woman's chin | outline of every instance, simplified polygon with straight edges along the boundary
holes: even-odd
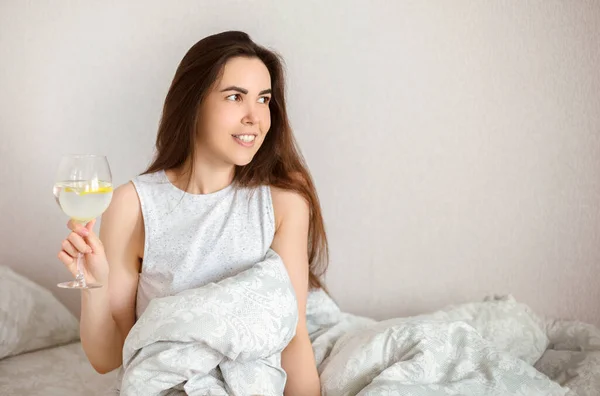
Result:
[[[237,166],[245,166],[249,164],[252,160],[254,156],[237,156],[239,157],[232,158],[232,163],[236,165]]]

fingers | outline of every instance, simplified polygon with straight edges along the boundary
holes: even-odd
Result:
[[[85,254],[86,253],[90,253],[92,252],[92,248],[84,241],[82,237],[77,234],[73,232],[72,233],[71,232],[67,238],[67,240],[73,245],[77,251]]]
[[[97,249],[102,246],[98,238],[93,232],[93,228],[95,224],[95,220],[89,221],[86,225],[70,220],[67,225],[72,231],[67,238],[61,244],[62,249],[58,254],[59,259],[75,277],[77,274],[77,258],[79,253],[86,254],[92,254],[94,245]]]
[[[80,223],[72,221],[72,220],[68,222],[67,226],[77,235],[83,238],[87,244],[91,247],[91,251],[80,251],[88,254],[98,250],[102,248],[102,243],[96,234],[94,233],[93,228],[96,223],[96,219],[91,220],[91,221],[84,225]]]
[[[77,270],[76,259],[75,259],[63,250],[58,253],[58,257],[60,261],[64,264],[71,273],[75,276],[77,275]]]
[[[94,233],[93,229],[94,225],[95,227],[96,219],[94,219],[88,223],[87,224],[85,228],[88,230],[88,235],[86,239],[87,243],[88,243],[92,250],[92,252],[101,251],[99,250],[103,248],[103,245],[101,241],[96,233]]]
[[[70,220],[67,225],[67,227],[77,234],[83,237],[85,237],[89,235],[90,231],[87,227],[82,224],[78,222],[74,222],[73,220]]]
[[[66,240],[63,240],[61,246],[63,251],[68,255],[72,257],[72,258],[77,256],[78,252],[76,248],[73,245],[68,239],[64,239]]]
[[[96,219],[93,219],[85,225],[85,228],[89,231],[87,232],[92,233],[93,231],[93,227],[94,227],[96,223]]]

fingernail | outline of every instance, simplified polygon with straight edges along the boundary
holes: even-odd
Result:
[[[83,229],[79,229],[81,230],[79,231],[81,235],[86,236],[90,235],[89,234],[89,231],[85,228],[81,228]]]
[[[89,249],[88,247],[87,254],[89,254],[93,253],[93,251],[90,247]]]

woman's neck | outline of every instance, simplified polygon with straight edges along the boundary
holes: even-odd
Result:
[[[235,170],[235,166],[230,164],[223,164],[218,165],[211,161],[204,159],[196,158],[192,169],[192,175],[189,182],[189,186],[187,186],[187,182],[189,175],[191,161],[187,162],[182,168],[174,171],[169,175],[172,183],[182,190],[192,194],[209,194],[223,189],[230,185],[233,181]]]

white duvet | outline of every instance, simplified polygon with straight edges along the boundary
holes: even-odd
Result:
[[[563,355],[560,361],[547,349],[551,344],[546,332],[548,325],[511,297],[489,299],[482,302],[453,307],[428,315],[377,322],[341,312],[333,301],[323,292],[314,292],[309,295],[307,318],[324,396],[353,395],[474,395],[506,395],[543,396],[574,395],[574,391],[560,385],[572,382],[573,378],[560,377],[558,367],[568,361]],[[282,395],[286,376],[280,365],[280,353],[293,336],[297,318],[295,297],[283,263],[271,250],[265,260],[244,272],[220,282],[172,296],[153,300],[129,334],[124,347],[124,373],[120,391],[124,395]],[[587,334],[588,350],[600,349],[596,332]],[[585,389],[599,379],[591,373],[580,389]],[[590,351],[578,351],[587,354],[576,363],[590,362]]]

